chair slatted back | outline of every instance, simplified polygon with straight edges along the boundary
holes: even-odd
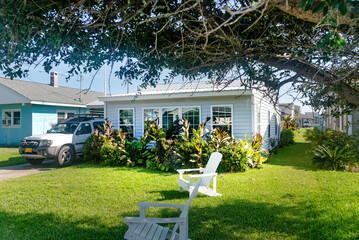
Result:
[[[205,169],[204,168],[203,174],[211,173],[215,173],[215,172],[217,169],[222,158],[222,154],[218,152],[213,152],[215,153],[212,153],[208,162]],[[211,181],[212,177],[203,177],[202,183],[201,186],[203,186],[208,187]]]

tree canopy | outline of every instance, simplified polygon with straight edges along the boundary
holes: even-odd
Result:
[[[75,74],[81,70],[87,72],[96,71],[103,65],[105,60],[112,64],[117,61],[125,61],[124,66],[114,70],[115,75],[123,79],[139,79],[143,82],[142,86],[157,84],[163,71],[167,71],[166,80],[170,80],[177,76],[182,76],[190,81],[205,77],[216,83],[228,83],[239,79],[244,85],[261,90],[276,101],[278,96],[278,90],[286,84],[291,84],[307,98],[307,102],[317,108],[332,107],[341,112],[346,112],[359,107],[359,59],[358,37],[359,1],[351,0],[259,0],[255,1],[241,0],[134,0],[130,1],[98,0],[0,0],[0,21],[1,55],[0,68],[8,77],[21,77],[27,74],[26,66],[42,64],[46,72],[62,62],[70,66],[69,74]]]

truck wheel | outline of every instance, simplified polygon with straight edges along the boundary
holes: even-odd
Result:
[[[35,166],[40,166],[44,159],[36,159],[26,158],[26,161],[32,165]]]
[[[75,153],[73,149],[69,146],[65,146],[61,148],[56,158],[55,157],[55,162],[58,167],[65,167],[71,165],[75,159]]]

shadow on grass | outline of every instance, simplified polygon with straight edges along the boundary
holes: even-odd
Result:
[[[189,210],[189,236],[192,240],[215,239],[223,240],[238,239],[358,239],[359,235],[358,223],[359,219],[358,213],[341,213],[339,217],[334,210],[328,212],[318,208],[316,202],[303,202],[297,205],[287,206],[264,203],[259,203],[242,200],[229,200],[215,206],[199,207],[193,206],[196,202],[199,203],[209,197],[197,198],[196,196]],[[20,214],[0,212],[0,239],[123,239],[124,234],[127,230],[127,226],[121,220],[126,216],[138,216],[138,210],[123,213],[111,225],[103,222],[103,217],[83,217],[79,220],[67,219],[50,213],[42,214],[38,213]],[[161,208],[156,217],[176,217],[180,213],[171,211],[165,208]],[[170,191],[169,195],[176,195]]]
[[[4,161],[0,161],[0,167],[10,166],[13,165],[17,165],[27,163],[26,159],[24,157],[20,156],[21,157],[9,157],[8,160]]]
[[[84,218],[77,221],[68,221],[67,219],[61,218],[53,214],[41,214],[37,213],[25,214],[13,214],[4,212],[0,212],[0,239],[24,239],[22,240],[31,239],[122,239],[127,228],[126,224],[121,224],[120,218],[117,225],[111,227],[104,225],[101,221],[101,217],[95,218]]]
[[[190,238],[193,239],[358,239],[359,235],[359,231],[357,223],[359,219],[359,215],[345,214],[343,212],[339,218],[334,211],[332,212],[335,216],[318,209],[315,203],[310,204],[306,203],[291,207],[262,203],[249,202],[244,200],[236,200],[215,207],[197,208],[190,208],[189,212]]]

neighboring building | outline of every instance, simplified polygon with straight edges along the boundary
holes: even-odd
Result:
[[[294,118],[296,122],[298,128],[302,128],[311,127],[312,125],[313,120],[313,116],[300,113],[297,113]]]
[[[279,116],[275,108],[260,93],[253,90],[246,90],[240,86],[240,82],[235,81],[223,89],[223,86],[215,87],[208,83],[204,82],[181,84],[159,85],[155,88],[151,87],[141,90],[137,97],[137,92],[112,96],[98,98],[104,102],[105,117],[112,121],[114,127],[119,128],[137,138],[143,135],[144,131],[144,124],[146,120],[154,121],[158,119],[160,125],[168,129],[173,126],[175,120],[185,118],[195,127],[209,119],[212,127],[220,127],[226,129],[235,139],[244,139],[258,133],[262,135],[266,144],[269,138],[279,138]]]
[[[278,109],[279,107],[280,111],[282,117],[287,117],[289,116],[293,119],[295,119],[295,116],[299,113],[301,109],[300,106],[296,105],[293,103],[280,103],[282,104],[278,104]]]
[[[69,117],[82,113],[88,113],[87,104],[98,99],[104,93],[89,91],[80,95],[79,89],[58,86],[58,74],[52,71],[49,85],[33,82],[17,80],[12,80],[5,78],[0,78],[0,117],[2,120],[0,123],[0,145],[13,146],[18,146],[23,138],[27,136],[45,133],[54,124]]]
[[[324,124],[322,116],[319,113],[315,112],[305,112],[305,115],[313,117],[312,118],[311,127],[317,127],[322,128]]]
[[[330,111],[329,109],[326,113],[328,116],[325,117],[324,122],[324,127],[329,128],[333,130],[345,132],[350,135],[354,133],[359,130],[359,110],[353,111],[351,115],[347,115],[345,114],[338,117],[336,117],[330,116]]]

